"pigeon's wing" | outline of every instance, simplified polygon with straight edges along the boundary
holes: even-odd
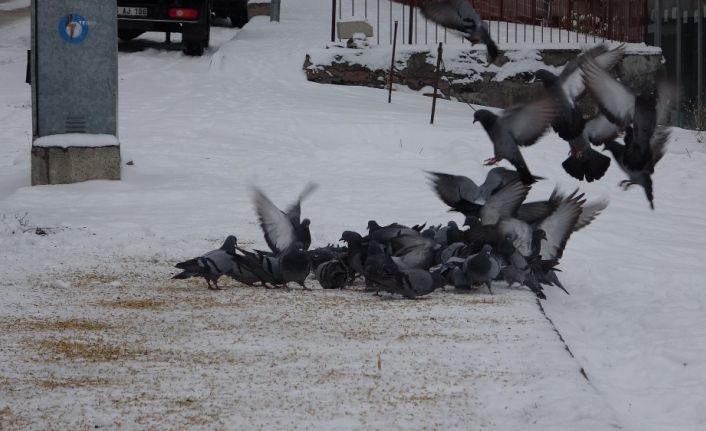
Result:
[[[567,63],[558,77],[558,83],[564,94],[566,94],[570,99],[575,100],[578,96],[582,94],[585,89],[581,76],[580,67],[583,60],[585,57],[594,58],[599,55],[606,52],[608,49],[605,44],[599,44],[585,51]]]
[[[549,200],[545,201],[539,201],[522,204],[518,209],[516,217],[520,220],[532,225],[541,221],[551,214],[556,208],[556,202]]]
[[[561,196],[556,210],[536,227],[545,231],[546,237],[541,243],[540,255],[542,260],[559,260],[561,257],[566,244],[582,211],[583,195],[576,196],[576,191],[567,197]]]
[[[585,124],[584,131],[588,140],[595,145],[600,145],[607,141],[615,139],[621,131],[621,128],[607,119],[604,115],[598,115],[590,120]]]
[[[578,100],[582,98],[586,90],[580,70],[581,64],[587,59],[591,59],[600,67],[605,70],[609,70],[622,59],[624,55],[625,45],[623,44],[609,51],[606,45],[602,44],[594,47],[586,51],[578,57],[570,69],[568,64],[560,76],[560,80],[564,76],[564,72],[568,73],[562,81],[562,89],[568,96],[574,100]]]
[[[657,92],[656,111],[657,125],[661,125],[665,126],[669,124],[671,119],[671,114],[676,104],[676,100],[678,95],[678,91],[676,87],[673,83],[667,81],[663,81],[658,84]]]
[[[550,98],[545,98],[538,101],[529,103],[512,108],[506,109],[497,121],[500,125],[508,130],[515,139],[517,144],[523,146],[528,146],[534,144],[545,132],[556,114],[556,106],[554,101]]]
[[[295,229],[288,215],[277,208],[261,190],[253,188],[253,198],[260,225],[263,231],[266,242],[272,251],[276,254],[280,253],[291,245],[295,239]]]
[[[582,64],[581,68],[583,72],[584,83],[593,96],[601,111],[610,121],[624,127],[628,125],[633,119],[635,108],[635,96],[631,91],[602,68],[592,59],[586,59]]]
[[[435,1],[428,1],[420,6],[422,14],[428,19],[450,29],[469,34],[474,33],[477,27],[481,22],[480,17],[468,0],[437,0]]]
[[[301,214],[301,202],[317,189],[318,184],[312,182],[308,182],[304,189],[300,194],[298,200],[289,207],[287,208],[286,213],[294,225],[300,224]]]
[[[480,212],[481,224],[486,225],[493,225],[503,218],[514,217],[518,209],[529,193],[530,186],[523,184],[520,180],[516,180],[503,187],[495,193],[491,195],[483,206]]]
[[[578,219],[573,229],[574,233],[575,232],[585,227],[591,223],[602,211],[606,209],[610,201],[606,198],[596,201],[587,203],[582,206],[582,209]]]
[[[671,131],[671,127],[658,126],[655,130],[650,140],[650,149],[652,157],[649,166],[649,172],[654,173],[654,166],[659,162],[666,152],[666,144],[669,139]]]
[[[453,207],[456,203],[462,199],[473,202],[479,194],[478,187],[471,179],[464,176],[447,174],[443,173],[427,171],[432,187],[440,199],[448,206]]]

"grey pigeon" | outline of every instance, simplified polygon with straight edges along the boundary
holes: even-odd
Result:
[[[557,75],[545,69],[541,69],[536,72],[536,76],[543,84],[548,93],[556,102],[557,114],[552,123],[553,130],[564,140],[571,141],[580,135],[584,126],[584,121],[581,113],[577,108],[576,103],[585,93],[585,88],[581,75],[580,66],[588,57],[604,69],[609,70],[624,57],[624,44],[610,51],[606,44],[599,44],[583,52],[566,64],[561,73]]]
[[[364,272],[364,267],[367,256],[367,252],[368,246],[361,235],[353,231],[343,231],[340,241],[345,241],[347,244],[347,251],[343,259],[348,270],[351,279],[357,275],[362,275]]]
[[[631,172],[637,172],[654,168],[655,160],[660,158],[652,152],[656,149],[663,148],[665,143],[669,136],[669,127],[670,113],[675,103],[676,93],[674,86],[667,82],[660,82],[656,88],[652,86],[645,86],[637,93],[633,91],[618,81],[592,60],[588,59],[581,66],[586,86],[590,91],[603,114],[607,119],[626,131],[625,146],[619,163]]]
[[[443,286],[446,282],[442,275],[437,271],[431,273],[428,271],[420,269],[397,269],[399,270],[389,272],[369,271],[367,276],[376,284],[375,290],[401,295],[409,299],[414,299],[418,297],[426,295]]]
[[[175,267],[183,270],[182,272],[172,277],[172,279],[185,279],[193,277],[203,277],[207,282],[209,289],[221,290],[217,283],[221,276],[230,274],[232,272],[234,263],[233,259],[237,244],[237,238],[231,235],[227,237],[222,246],[218,249],[210,251],[199,257],[175,264]]]
[[[311,261],[309,255],[301,242],[295,241],[286,249],[281,252],[276,256],[270,256],[263,254],[254,253],[238,248],[239,253],[233,257],[236,263],[256,276],[265,286],[270,285],[285,286],[290,282],[296,282],[306,289],[305,281],[311,270]]]
[[[492,293],[492,289],[491,282],[500,274],[501,266],[499,261],[496,257],[492,255],[492,247],[486,244],[482,247],[481,251],[477,254],[468,258],[463,265],[463,271],[470,286],[475,286],[483,284],[487,286],[489,292]]]
[[[570,140],[569,143],[571,150],[569,157],[562,164],[566,172],[578,180],[585,180],[589,182],[600,179],[604,175],[610,164],[610,159],[600,154],[591,148],[589,144],[600,145],[612,140],[616,138],[621,131],[620,127],[612,123],[603,115],[600,114],[586,122],[580,135]]]
[[[401,268],[408,269],[414,268],[419,269],[428,269],[433,265],[436,253],[442,247],[435,240],[427,238],[419,234],[414,235],[407,233],[398,235],[390,240],[390,249],[393,261]]]
[[[266,195],[259,188],[253,188],[253,199],[260,224],[263,231],[266,242],[274,254],[277,255],[292,245],[295,241],[299,241],[307,251],[311,243],[311,238],[309,228],[310,223],[309,219],[304,219],[300,221],[301,206],[301,200],[310,194],[317,187],[312,184],[308,184],[295,204],[290,207],[286,213],[282,211],[274,205]]]
[[[479,120],[492,141],[494,149],[494,157],[486,160],[485,165],[493,165],[504,159],[508,160],[516,169],[520,176],[523,183],[528,185],[536,182],[535,178],[529,170],[520,151],[519,147],[533,145],[544,134],[555,115],[555,102],[549,97],[538,101],[503,110],[499,116],[488,110],[482,109],[474,112],[474,123]]]
[[[324,290],[325,289],[339,289],[343,288],[348,280],[349,276],[347,268],[340,260],[333,260],[319,264],[315,271],[315,276]]]
[[[482,43],[486,45],[488,54],[488,62],[491,63],[495,60],[498,54],[498,49],[491,37],[487,25],[480,17],[469,1],[465,0],[393,0],[399,3],[412,4],[419,7],[423,15],[428,19],[442,26],[459,33],[473,44],[478,43]]]

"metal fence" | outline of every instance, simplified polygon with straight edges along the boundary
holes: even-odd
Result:
[[[551,44],[596,42],[606,40],[633,42],[644,42],[647,29],[647,0],[468,0],[488,25],[492,37],[500,44],[527,43]],[[417,5],[420,0],[399,0],[403,3],[386,0],[332,0],[339,20],[355,18],[367,20],[373,27],[375,40],[379,43],[392,43],[393,21],[399,21],[401,30],[401,44],[466,43],[462,38],[427,20],[420,14]]]

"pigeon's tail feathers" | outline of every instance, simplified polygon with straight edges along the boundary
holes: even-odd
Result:
[[[562,164],[562,166],[567,173],[574,178],[580,181],[583,181],[585,177],[585,169],[584,164],[582,160],[572,155],[570,155]]]
[[[523,184],[528,185],[534,184],[534,183],[543,178],[535,176],[529,171],[529,169],[524,162],[523,160],[522,163],[515,164],[518,173]]]
[[[493,63],[498,56],[499,52],[498,47],[492,39],[488,31],[485,26],[481,26],[480,34],[480,39],[481,43],[485,44],[487,49],[487,57],[488,63]]]
[[[178,263],[175,266],[176,268],[184,270],[186,272],[199,272],[202,268],[199,261],[199,258],[196,258]]]
[[[654,205],[653,184],[652,180],[650,176],[646,176],[646,179],[644,180],[643,187],[651,209],[653,210],[655,209]]]
[[[583,154],[583,158],[585,158],[585,173],[586,181],[590,182],[602,178],[610,165],[610,158],[596,151],[592,148],[588,148]]]
[[[194,272],[186,270],[184,270],[184,271],[178,274],[174,275],[171,279],[187,279],[192,277],[196,275]]]

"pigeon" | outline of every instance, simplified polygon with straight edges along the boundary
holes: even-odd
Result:
[[[557,108],[557,114],[551,123],[554,130],[563,140],[570,141],[580,136],[585,124],[581,113],[577,108],[575,102],[582,98],[585,93],[585,87],[582,80],[580,66],[587,58],[591,59],[603,69],[609,70],[622,59],[624,55],[625,45],[623,44],[611,50],[604,44],[599,44],[583,52],[565,65],[562,71],[558,76],[545,69],[538,70],[535,74],[549,94],[555,100]]]
[[[669,135],[669,131],[663,131],[665,136],[654,139],[650,151],[652,158],[648,164],[643,169],[637,170],[633,170],[627,167],[624,160],[625,158],[626,146],[615,141],[609,141],[604,144],[606,149],[612,153],[613,157],[623,171],[628,175],[628,179],[621,181],[619,185],[625,190],[635,184],[639,185],[643,188],[651,209],[654,210],[654,197],[652,175],[654,172],[654,167],[662,158],[666,150],[665,145]]]
[[[498,49],[495,43],[491,38],[487,24],[481,20],[479,15],[468,0],[416,0],[412,2],[409,0],[393,0],[400,3],[412,4],[420,8],[421,13],[428,19],[451,30],[459,33],[473,44],[480,43],[485,44],[487,48],[487,58],[489,63],[494,62],[498,55]]]
[[[348,268],[351,279],[357,275],[362,275],[364,272],[364,267],[367,257],[368,244],[364,240],[362,236],[356,232],[352,231],[343,231],[340,241],[343,241],[347,243],[347,252],[343,259],[346,266]]]
[[[584,81],[606,119],[625,132],[624,145],[608,138],[603,141],[606,150],[610,151],[619,167],[627,174],[628,179],[620,182],[620,186],[626,189],[635,184],[642,185],[651,209],[654,209],[654,201],[652,175],[656,165],[664,155],[671,130],[669,126],[670,114],[675,102],[676,91],[673,85],[667,82],[658,83],[657,88],[647,87],[636,93],[619,82],[593,61],[587,60],[581,67],[584,73]]]
[[[369,238],[381,244],[386,245],[395,237],[402,234],[406,234],[415,235],[419,233],[417,230],[395,223],[382,227],[375,220],[370,220],[368,223]]]
[[[439,271],[431,272],[420,269],[398,269],[392,270],[388,267],[384,270],[368,266],[366,269],[368,278],[375,283],[375,290],[379,292],[384,291],[393,294],[399,294],[409,299],[413,299],[430,293],[446,284],[446,281]]]
[[[253,188],[253,198],[260,225],[264,233],[265,240],[275,256],[281,253],[296,241],[300,242],[306,251],[311,243],[311,239],[309,227],[310,223],[309,219],[304,219],[300,221],[301,210],[300,208],[302,200],[315,190],[316,185],[310,183],[306,187],[295,204],[293,204],[285,213],[276,207],[264,193],[259,188]]]
[[[207,282],[209,289],[216,290],[222,289],[218,285],[218,281],[221,276],[231,274],[233,270],[234,263],[233,259],[237,244],[237,238],[232,235],[227,237],[222,246],[218,249],[210,251],[199,257],[175,264],[175,267],[183,270],[182,272],[172,277],[172,279],[185,279],[193,277],[203,277]]]
[[[412,269],[410,268],[423,269],[429,269],[434,263],[437,251],[441,249],[441,245],[434,240],[425,237],[419,234],[414,235],[407,233],[396,236],[390,240],[390,249],[392,256],[392,260],[401,268]]]
[[[475,286],[483,284],[487,286],[489,293],[492,293],[491,282],[500,274],[501,266],[499,261],[495,256],[491,254],[492,250],[492,246],[485,244],[479,253],[466,259],[463,265],[463,272],[465,273],[467,282],[471,286]]]
[[[319,282],[323,289],[339,289],[343,288],[348,280],[349,276],[347,268],[340,260],[331,260],[318,265],[315,271],[315,277]]]
[[[344,247],[340,247],[329,244],[329,245],[311,250],[307,251],[312,264],[312,269],[316,269],[322,263],[337,259],[341,254],[347,253],[347,249]]]
[[[570,150],[569,156],[563,161],[562,166],[568,174],[580,181],[586,180],[588,182],[592,182],[603,177],[610,164],[610,158],[598,152],[592,148],[589,141],[583,132],[576,137],[569,140]]]
[[[479,121],[492,141],[494,149],[494,157],[486,160],[485,165],[493,165],[504,159],[508,160],[516,169],[523,183],[528,185],[536,182],[535,178],[529,170],[520,151],[519,146],[529,146],[535,143],[545,132],[555,115],[555,102],[549,97],[538,101],[518,106],[504,110],[498,115],[486,109],[477,110],[474,114],[474,123]]]
[[[271,256],[250,252],[240,248],[236,249],[241,253],[234,256],[235,262],[243,268],[252,273],[261,282],[266,286],[270,285],[285,286],[290,282],[296,282],[306,289],[305,281],[311,270],[311,260],[309,254],[304,248],[303,243],[296,241],[276,256]]]

